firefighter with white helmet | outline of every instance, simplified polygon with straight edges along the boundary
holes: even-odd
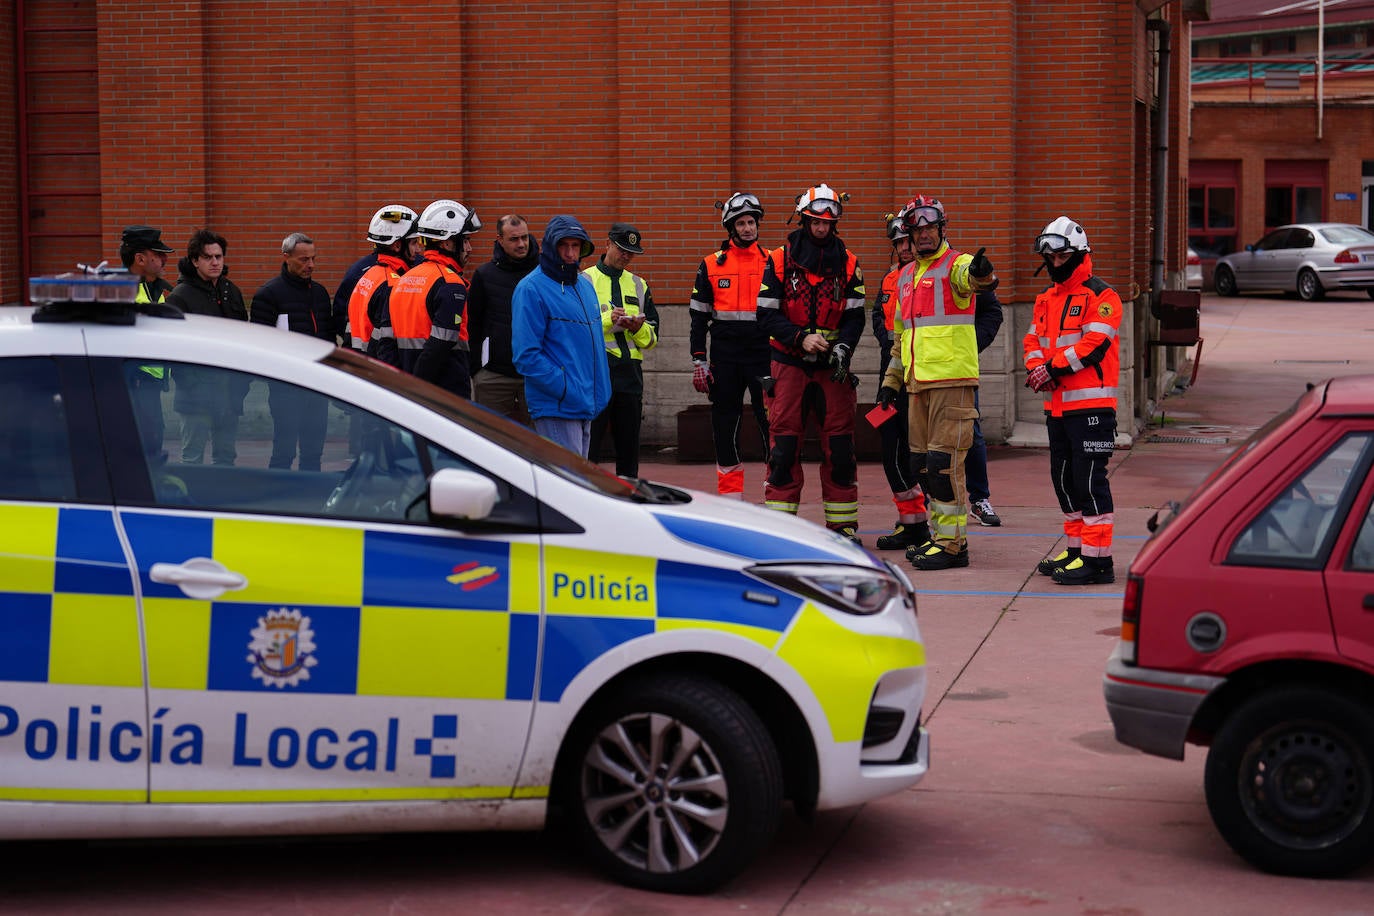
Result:
[[[897,281],[897,306],[894,312],[894,342],[879,398],[880,404],[897,406],[903,384],[909,393],[909,435],[913,471],[926,493],[931,539],[906,551],[915,569],[934,570],[967,566],[967,504],[963,458],[972,444],[979,374],[974,299],[980,291],[994,289],[998,279],[982,247],[973,256],[951,249],[946,239],[947,218],[940,200],[919,194],[902,209],[903,221],[915,251],[915,260],[901,268]]]
[[[482,228],[475,211],[454,199],[440,199],[427,206],[417,221],[416,232],[425,242],[424,260],[401,277],[391,294],[391,321],[401,368],[464,397],[471,396],[467,325],[465,320],[468,283],[462,272],[473,251],[469,237]]]
[[[760,329],[755,313],[768,250],[757,240],[764,210],[756,195],[739,191],[717,205],[727,237],[718,250],[702,259],[698,268],[690,301],[691,330],[689,338],[695,390],[709,395],[714,448],[717,461],[717,486],[719,495],[743,499],[744,468],[740,450],[740,431],[745,391],[749,393],[752,409],[764,449],[769,441],[767,412],[764,403],[763,380],[770,374],[770,349],[767,334]]]
[[[801,227],[789,234],[787,244],[772,252],[765,265],[757,312],[759,324],[771,337],[773,386],[769,398],[770,450],[764,502],[768,507],[797,514],[802,490],[801,447],[807,416],[814,411],[821,425],[821,484],[826,526],[858,544],[858,496],[854,433],[857,380],[849,374],[850,359],[864,328],[865,288],[857,258],[836,234],[846,195],[839,195],[824,182],[804,191],[797,199],[795,214],[801,217]]]
[[[1037,571],[1066,586],[1111,583],[1115,581],[1111,549],[1115,511],[1107,475],[1107,464],[1115,444],[1117,391],[1119,382],[1119,330],[1123,309],[1118,293],[1094,275],[1088,238],[1081,224],[1063,215],[1050,222],[1036,239],[1035,248],[1049,274],[1052,284],[1035,298],[1031,326],[1023,341],[1028,387],[1043,394],[1049,444],[1051,478],[1064,515],[1065,551],[1039,562]]]
[[[389,327],[377,328],[372,315],[389,315],[389,293],[408,266],[403,253],[406,240],[414,233],[418,216],[414,210],[402,204],[389,204],[376,211],[370,222],[366,238],[374,245],[373,261],[354,282],[347,305],[348,336],[353,349],[378,355],[378,347],[394,350],[394,340]],[[374,330],[378,336],[374,344]]]

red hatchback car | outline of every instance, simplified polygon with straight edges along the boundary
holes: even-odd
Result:
[[[1106,702],[1118,741],[1156,755],[1183,760],[1185,742],[1209,746],[1204,783],[1209,810],[1221,835],[1241,856],[1268,872],[1330,877],[1357,869],[1374,855],[1374,476],[1374,375],[1334,379],[1310,388],[1295,404],[1265,425],[1203,482],[1183,505],[1171,504],[1151,521],[1152,536],[1131,566],[1125,592],[1122,632],[1103,679]]]

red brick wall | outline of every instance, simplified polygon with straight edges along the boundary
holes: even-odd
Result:
[[[16,105],[12,104],[7,107],[0,107],[0,201],[10,202],[14,219],[0,221],[0,303],[16,301],[21,294],[18,280],[23,272],[19,234],[20,221],[18,217],[19,161],[17,155],[18,133],[18,113]],[[16,98],[18,90],[15,34],[16,18],[13,8],[0,7],[0,17],[8,13],[8,18],[0,18],[0,50],[0,92],[11,98]]]
[[[209,224],[229,237],[231,274],[249,294],[279,267],[279,239],[298,228],[317,237],[321,258],[316,277],[332,288],[348,264],[365,251],[364,221],[377,206],[398,200],[416,207],[449,195],[475,206],[489,228],[503,211],[519,210],[539,229],[557,211],[577,215],[601,243],[611,220],[633,220],[645,234],[648,252],[638,263],[662,303],[685,302],[696,261],[723,237],[712,202],[743,188],[759,194],[767,209],[763,238],[781,243],[794,195],[820,180],[852,195],[841,230],[875,281],[888,261],[881,217],[918,191],[939,196],[949,211],[951,241],[963,248],[986,245],[1004,277],[1004,299],[1027,300],[1039,286],[1029,242],[1044,224],[1062,211],[1086,223],[1107,281],[1124,287],[1148,271],[1138,257],[1149,222],[1141,170],[1144,22],[1132,0],[1028,4],[1005,0],[909,4],[886,0],[848,0],[820,6],[766,0],[566,0],[544,3],[474,0],[422,12],[396,0],[290,5],[232,0],[150,0],[139,5],[94,1],[99,28],[100,255],[113,258],[123,224],[151,222],[180,250],[192,229]],[[475,257],[487,258],[494,234],[491,227],[475,238]],[[13,266],[0,261],[6,291],[14,290]]]
[[[190,230],[206,218],[211,176],[206,157],[207,137],[205,24],[199,3],[155,2],[137,6],[97,0],[97,44],[101,193],[101,235],[105,243],[100,252],[81,251],[75,260],[99,260],[102,256],[117,264],[120,229],[128,223],[159,225],[169,245],[182,250]],[[176,281],[175,259],[168,266],[169,280]]]

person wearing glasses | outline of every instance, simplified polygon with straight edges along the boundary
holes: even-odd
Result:
[[[1087,235],[1082,225],[1063,215],[1049,223],[1035,241],[1035,251],[1043,260],[1052,284],[1035,299],[1031,326],[1023,340],[1027,387],[1043,395],[1049,443],[1051,479],[1064,516],[1065,551],[1040,561],[1036,570],[1061,585],[1109,584],[1115,581],[1112,556],[1114,507],[1107,474],[1108,461],[1115,446],[1117,392],[1119,383],[1119,330],[1123,309],[1118,293],[1094,275]]]
[[[902,209],[903,221],[917,256],[898,274],[891,357],[878,398],[882,406],[898,406],[903,384],[909,393],[909,437],[913,472],[925,489],[931,538],[923,544],[907,548],[906,555],[917,570],[936,570],[969,566],[967,543],[968,503],[966,495],[964,457],[972,445],[979,374],[975,313],[977,293],[997,287],[998,279],[982,247],[973,256],[952,249],[946,239],[946,215],[943,205],[933,197],[919,194]]]
[[[206,445],[210,445],[212,464],[231,467],[235,462],[237,429],[249,383],[246,378],[219,371],[179,366],[173,370],[174,390],[173,407],[181,416],[181,462],[189,464],[204,464]],[[241,290],[228,278],[225,260],[228,247],[226,237],[203,227],[192,234],[187,246],[187,254],[178,262],[179,280],[166,301],[189,313],[215,316],[247,322],[248,314]]]
[[[770,335],[772,388],[768,402],[770,430],[769,473],[765,483],[765,506],[794,514],[798,512],[804,480],[801,465],[801,449],[808,415],[814,412],[821,427],[821,488],[826,527],[857,544],[858,496],[854,432],[857,381],[849,373],[850,359],[865,326],[865,292],[862,272],[856,258],[836,233],[844,198],[823,183],[798,195],[795,213],[801,217],[801,227],[789,234],[787,244],[772,252],[765,266],[756,312],[760,327]]]
[[[690,300],[690,349],[693,366],[693,387],[710,399],[713,440],[717,463],[717,488],[720,496],[743,499],[744,471],[739,442],[744,396],[747,390],[763,448],[768,448],[769,429],[762,382],[770,373],[769,336],[761,330],[756,319],[756,307],[768,251],[757,239],[764,210],[755,194],[736,193],[716,207],[722,211],[721,223],[729,235],[718,250],[702,259],[697,271]]]

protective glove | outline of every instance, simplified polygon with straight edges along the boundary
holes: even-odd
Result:
[[[702,393],[708,393],[713,377],[708,363],[704,361],[694,360],[693,367],[692,384],[696,391]]]
[[[878,389],[877,396],[877,404],[885,409],[891,408],[895,408],[900,395],[898,390],[887,386],[883,386]]]
[[[974,256],[969,268],[970,275],[979,279],[985,278],[992,274],[994,269],[991,261],[985,257],[985,247],[980,247]]]
[[[1056,383],[1049,371],[1048,364],[1043,363],[1028,373],[1025,385],[1036,392],[1043,392],[1053,387]]]
[[[836,382],[843,382],[848,375],[851,355],[851,351],[849,347],[843,344],[836,344],[831,350],[829,364],[832,368],[831,379]]]

